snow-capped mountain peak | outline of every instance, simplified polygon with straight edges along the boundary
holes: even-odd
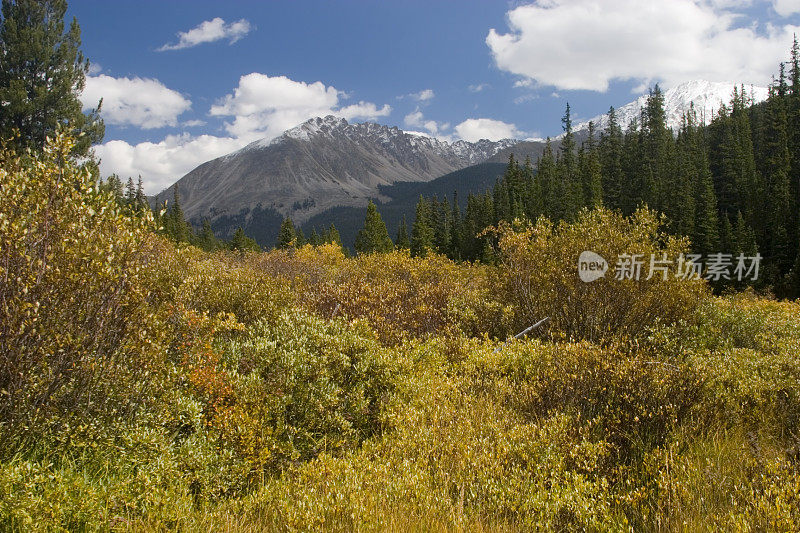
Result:
[[[683,115],[689,110],[692,103],[697,114],[698,121],[708,123],[719,111],[722,105],[729,105],[735,88],[741,89],[741,85],[730,82],[714,82],[703,80],[695,80],[685,82],[664,91],[664,104],[667,122],[667,126],[677,132],[681,125]],[[634,101],[615,109],[618,123],[625,130],[633,119],[639,120],[643,108],[645,107],[648,95],[642,95]],[[748,97],[757,103],[766,99],[768,95],[768,89],[764,87],[744,85],[744,89]],[[602,130],[607,126],[608,116],[604,114],[591,119],[597,130]],[[589,120],[576,126],[575,131],[588,129]]]
[[[450,142],[432,137],[420,132],[410,132],[402,130],[395,126],[390,127],[370,122],[350,123],[343,118],[330,115],[323,117],[315,117],[287,130],[282,134],[272,139],[263,139],[253,142],[242,149],[241,153],[293,141],[310,142],[324,138],[331,140],[348,141],[360,144],[365,142],[382,146],[391,152],[408,153],[420,150],[433,153],[445,159],[463,164],[473,164],[484,161],[501,150],[520,142],[513,139],[505,139],[497,141],[482,140],[474,142],[469,142],[461,140]]]

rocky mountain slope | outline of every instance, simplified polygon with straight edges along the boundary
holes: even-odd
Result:
[[[450,143],[373,123],[350,124],[344,119],[328,116],[309,120],[270,141],[257,141],[236,152],[202,164],[177,182],[184,212],[189,219],[239,217],[255,210],[276,212],[282,216],[291,216],[298,224],[334,206],[364,206],[369,198],[383,200],[378,187],[401,182],[424,182],[486,160],[499,151],[516,143],[513,139],[496,142],[484,140],[473,143],[462,141]],[[156,197],[156,201],[171,200],[172,190],[165,190]]]

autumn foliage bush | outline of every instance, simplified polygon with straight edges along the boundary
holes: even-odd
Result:
[[[690,317],[697,306],[709,293],[704,281],[676,279],[674,264],[670,266],[665,280],[660,272],[648,280],[647,271],[651,255],[658,259],[664,256],[674,261],[683,253],[688,253],[688,241],[663,234],[659,229],[662,220],[653,212],[642,208],[628,219],[618,212],[600,208],[592,211],[582,210],[576,222],[554,225],[543,218],[533,225],[522,223],[516,225],[502,224],[495,230],[501,262],[497,275],[502,300],[514,306],[516,328],[520,330],[545,317],[550,317],[549,330],[553,336],[597,341],[617,336],[638,337],[655,323],[670,323]],[[590,283],[582,282],[578,275],[578,258],[583,251],[593,251],[609,261],[609,269],[605,276]],[[621,254],[640,254],[648,264],[642,268],[641,279],[615,279],[614,265]]]
[[[151,216],[126,212],[109,196],[99,191],[88,170],[69,161],[72,142],[64,136],[54,140],[40,154],[0,152],[0,360],[0,455],[14,449],[11,442],[34,438],[45,425],[66,439],[79,425],[132,417],[158,393],[158,378],[164,370],[162,345],[166,342],[163,308],[148,289],[150,268],[158,261],[164,245],[152,235]]]
[[[302,304],[308,309],[326,318],[339,317],[364,320],[374,329],[384,343],[394,344],[409,338],[457,331],[472,335],[487,334],[500,337],[506,333],[510,309],[491,294],[490,267],[479,265],[459,265],[442,256],[433,254],[423,258],[413,258],[405,251],[360,255],[351,259],[346,258],[339,246],[327,245],[319,247],[306,246],[295,252],[277,251],[271,252],[258,259],[260,266],[268,272],[291,280]]]

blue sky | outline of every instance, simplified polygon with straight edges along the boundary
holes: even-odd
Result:
[[[355,121],[370,120],[451,140],[507,137],[526,138],[560,134],[560,118],[568,100],[578,121],[631,101],[655,81],[667,87],[696,78],[766,85],[790,47],[792,33],[800,31],[800,0],[671,0],[667,2],[642,2],[638,0],[542,0],[535,2],[461,0],[345,1],[121,1],[71,0],[69,14],[77,17],[82,29],[84,53],[94,65],[83,96],[86,107],[103,97],[107,139],[96,150],[104,172],[143,176],[149,194],[159,191],[199,164],[260,138],[272,137],[314,115],[333,113]]]

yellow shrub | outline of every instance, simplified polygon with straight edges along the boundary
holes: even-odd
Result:
[[[129,215],[109,196],[99,192],[88,171],[69,161],[72,142],[61,136],[47,146],[42,154],[20,156],[3,150],[0,156],[0,339],[0,446],[24,435],[34,437],[39,424],[49,421],[56,433],[68,435],[75,430],[74,419],[95,420],[99,417],[117,418],[132,415],[136,408],[153,398],[158,387],[156,377],[163,373],[162,348],[166,333],[164,317],[148,288],[150,267],[159,260],[161,241],[152,235],[151,217]]]
[[[545,317],[550,317],[550,334],[575,339],[599,340],[614,335],[642,335],[648,326],[657,322],[669,323],[688,316],[708,292],[704,282],[674,279],[675,267],[671,266],[666,281],[660,273],[646,280],[651,254],[660,259],[665,252],[672,261],[688,250],[686,240],[671,238],[659,232],[659,219],[653,212],[642,209],[629,218],[605,209],[583,211],[575,223],[562,223],[555,227],[543,218],[534,226],[512,226],[503,223],[497,230],[502,261],[497,284],[505,300],[515,305],[516,327],[520,330]],[[592,251],[603,257],[610,264],[606,276],[590,283],[582,282],[578,275],[578,258],[583,251]],[[614,279],[614,265],[621,254],[640,254],[647,263],[643,269],[641,279]]]

